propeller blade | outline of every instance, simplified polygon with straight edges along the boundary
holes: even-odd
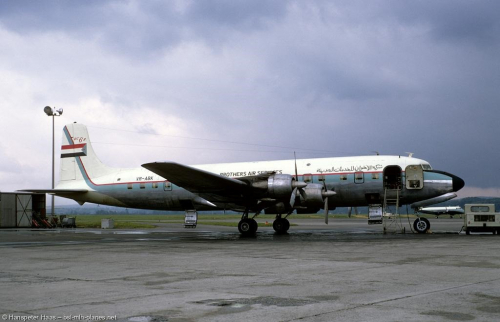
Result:
[[[307,199],[307,196],[304,190],[305,189],[300,189],[302,187],[299,187],[299,188],[298,192],[299,191],[301,197],[305,200]]]
[[[295,180],[298,181],[298,172],[297,168],[296,155],[295,151],[294,152],[295,169]]]
[[[331,196],[336,195],[336,192],[332,190],[329,190],[327,189],[325,181],[323,181],[323,186],[324,190],[321,193],[323,198],[327,198]]]
[[[299,188],[295,187],[292,192],[290,200],[290,205],[292,209],[294,206],[294,202],[295,204],[297,189]]]
[[[325,201],[325,206],[324,204],[325,212],[325,224],[328,224],[328,211],[329,213],[328,204],[328,198],[326,198]]]
[[[330,196],[336,195],[336,192],[327,189],[326,182],[327,181],[323,180],[323,186],[324,190],[321,194],[325,201],[324,207],[325,213],[325,224],[328,224],[328,215],[329,211],[328,202]]]
[[[294,156],[295,176],[295,180],[292,181],[292,187],[294,187],[291,197],[290,201],[290,205],[292,208],[292,212],[296,200],[297,198],[297,189],[302,196],[303,194],[303,188],[307,186],[307,182],[299,182],[298,179],[298,173],[296,155],[295,150],[294,152]]]

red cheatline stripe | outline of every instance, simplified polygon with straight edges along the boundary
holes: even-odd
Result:
[[[62,150],[71,149],[83,148],[86,144],[85,142],[85,144],[81,144],[69,145],[63,145],[61,148]]]

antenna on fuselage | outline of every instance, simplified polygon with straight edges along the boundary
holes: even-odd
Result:
[[[412,152],[404,152],[407,153],[409,158],[411,158],[412,157],[414,153]]]

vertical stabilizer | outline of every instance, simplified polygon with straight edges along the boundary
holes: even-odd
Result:
[[[112,173],[113,169],[108,167],[101,162],[96,155],[92,147],[86,125],[76,123],[72,123],[64,126],[63,133],[61,151],[60,176],[60,182],[84,180],[90,183],[93,178],[97,178]]]

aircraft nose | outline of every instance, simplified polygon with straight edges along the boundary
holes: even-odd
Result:
[[[456,192],[463,188],[465,184],[465,181],[459,177],[450,173],[442,171],[436,170],[429,170],[431,171],[426,171],[428,172],[437,173],[451,178],[452,180],[452,186],[453,192]]]
[[[451,175],[452,179],[453,191],[456,192],[463,188],[465,184],[465,181],[459,177],[454,175]]]

